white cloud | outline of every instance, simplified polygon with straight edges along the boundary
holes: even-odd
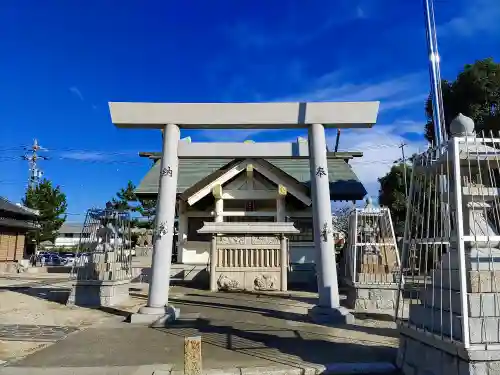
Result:
[[[321,5],[313,10],[311,4],[302,4],[298,7],[287,7],[277,23],[280,27],[275,25],[271,28],[264,27],[260,24],[245,22],[239,22],[227,29],[227,35],[237,46],[245,48],[267,48],[282,47],[285,45],[291,45],[298,46],[306,44],[319,38],[329,31],[339,26],[343,26],[352,21],[367,18],[365,10],[359,6],[353,6],[352,0],[346,0],[342,1],[336,0],[335,5],[328,3],[321,3]],[[308,11],[317,12],[317,16],[313,18],[316,22],[310,25],[304,23],[303,14],[303,7],[309,7]]]
[[[80,90],[75,86],[73,86],[69,88],[69,91],[77,97],[82,101],[84,101],[84,98]]]
[[[473,1],[467,1],[463,2],[463,8],[461,14],[438,27],[438,37],[453,37],[460,36],[466,38],[475,36],[478,34],[490,34],[497,37],[500,30],[500,1],[496,0],[475,0]]]
[[[406,97],[400,100],[395,99],[387,101],[386,102],[382,101],[380,107],[380,111],[385,111],[393,109],[405,108],[414,104],[418,103],[423,105],[428,98],[428,94],[418,94],[418,95]]]
[[[357,6],[356,10],[356,14],[357,18],[362,19],[366,18],[366,14],[364,10],[364,9],[359,6]]]
[[[353,169],[371,196],[378,196],[378,192],[379,186],[378,179],[387,173],[390,169],[394,161],[400,159],[402,155],[400,146],[403,141],[406,145],[404,150],[407,157],[419,151],[425,151],[427,143],[424,139],[423,136],[415,140],[410,140],[402,136],[409,133],[423,133],[424,124],[412,121],[399,121],[389,125],[376,125],[371,129],[362,129],[358,130],[352,129],[342,131],[340,139],[339,151],[359,151],[363,152],[363,157],[354,159],[350,161]],[[332,135],[326,138],[329,145],[333,150],[335,142],[336,135]]]
[[[381,101],[380,112],[406,108],[418,103],[423,105],[428,96],[426,86],[421,83],[427,81],[427,72],[412,73],[389,79],[371,83],[345,83],[346,72],[340,70],[327,73],[314,80],[310,86],[301,92],[282,97],[272,99],[273,102],[342,101],[346,102],[353,101]],[[202,137],[209,141],[232,141],[237,142],[250,139],[257,134],[261,135],[267,131],[256,129],[249,129],[239,130],[219,130],[201,131]],[[423,126],[416,133],[423,134]],[[410,126],[407,122],[404,126]],[[408,131],[405,133],[413,133]]]
[[[310,87],[300,93],[277,99],[276,101],[372,101],[374,100],[381,101],[381,111],[404,108],[426,99],[428,94],[422,84],[426,78],[426,72],[419,72],[408,74],[393,78],[376,82],[359,84],[342,82],[342,72],[331,72],[320,77],[313,82]]]
[[[65,159],[69,159],[83,161],[101,161],[107,159],[107,155],[104,154],[99,152],[87,151],[75,151],[73,152],[65,152],[61,154],[61,157]]]
[[[398,133],[401,134],[410,134],[423,136],[423,135],[425,131],[424,127],[424,123],[416,121],[408,120],[400,120],[402,121],[398,121],[392,125],[390,125],[399,128]]]
[[[135,160],[127,160],[130,159],[137,159],[137,151],[108,151],[88,150],[80,149],[82,150],[67,151],[58,153],[58,156],[62,159],[68,159],[80,161],[97,162],[113,162],[117,161],[120,162],[135,163]]]
[[[303,31],[299,33],[291,31],[274,32],[270,32],[254,25],[240,22],[235,25],[229,30],[228,35],[238,46],[245,48],[267,48],[286,45],[302,45],[312,41],[319,37],[336,25],[336,18],[331,18],[314,29]]]

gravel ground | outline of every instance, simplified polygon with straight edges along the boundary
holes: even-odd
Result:
[[[0,324],[5,325],[9,324],[28,325],[65,326],[82,328],[111,321],[117,318],[102,311],[77,307],[67,307],[62,303],[68,294],[71,284],[68,280],[60,281],[61,277],[35,277],[29,277],[0,277]],[[32,342],[24,339],[20,341],[0,341],[0,361],[25,356],[52,344],[48,343]]]

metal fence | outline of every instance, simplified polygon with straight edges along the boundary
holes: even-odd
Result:
[[[499,201],[500,137],[487,137],[465,136],[453,138],[440,149],[432,148],[414,159],[407,210],[401,270],[405,276],[405,285],[400,288],[403,296],[398,303],[409,310],[409,319],[399,316],[398,322],[403,326],[427,333],[465,348],[473,346],[480,348],[500,344],[499,318],[500,314],[500,206]]]
[[[129,213],[110,209],[89,209],[87,213],[71,274],[73,278],[80,280],[123,280],[131,277],[131,268],[132,246],[130,226],[131,222]]]
[[[352,210],[349,219],[349,228],[348,245],[346,257],[346,276],[354,283],[396,283],[399,281],[400,263],[400,258],[397,246],[389,208],[377,208],[368,206],[365,208],[357,208]]]

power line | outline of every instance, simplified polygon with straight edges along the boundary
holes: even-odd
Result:
[[[111,151],[107,150],[91,149],[68,147],[64,147],[48,148],[44,147],[43,150],[48,151],[52,153],[61,154],[61,158],[68,158],[72,159],[71,153],[77,154],[82,153],[82,154],[86,153],[98,156],[127,156],[134,157],[138,156],[138,152],[130,150],[121,150]],[[389,148],[396,147],[399,145],[396,143],[386,143],[384,144],[376,144],[363,147],[365,149],[370,149]],[[0,148],[0,151],[18,151],[26,148],[27,147],[19,145],[14,147]],[[70,153],[69,155],[65,153]]]

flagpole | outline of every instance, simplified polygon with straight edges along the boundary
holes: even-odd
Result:
[[[435,139],[435,144],[440,148],[441,144],[447,141],[447,133],[445,123],[443,104],[440,69],[440,59],[438,50],[436,29],[435,24],[433,0],[424,0],[424,10],[426,25],[427,46],[429,58],[429,67],[431,90],[433,116]]]

